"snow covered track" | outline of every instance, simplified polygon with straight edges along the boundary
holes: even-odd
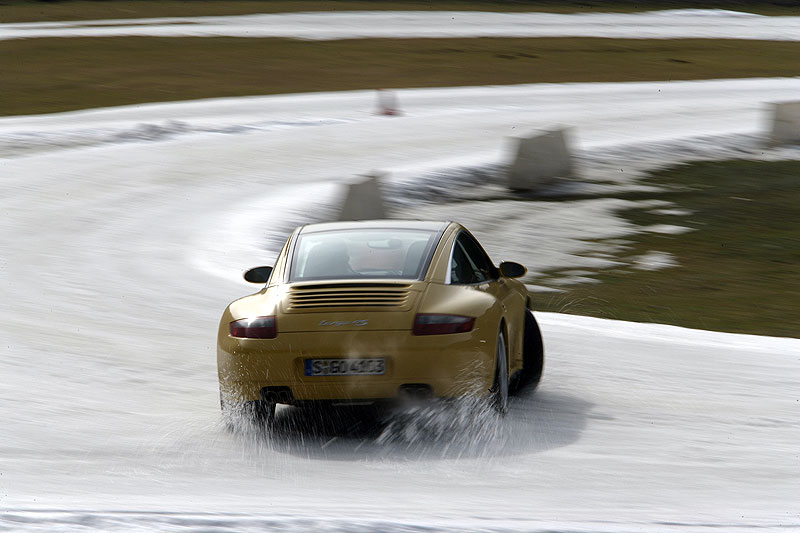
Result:
[[[181,137],[196,136],[188,145],[228,144],[223,134],[235,135],[240,142],[253,141],[245,150],[286,139],[287,146],[310,135],[320,141],[319,155],[327,157],[338,152],[330,147],[332,132],[347,132],[353,140],[343,159],[352,161],[352,147],[360,147],[358,171],[370,170],[370,165],[397,165],[427,167],[437,158],[446,166],[465,162],[490,160],[500,152],[498,140],[559,124],[573,126],[581,146],[590,148],[683,138],[690,136],[741,133],[767,133],[767,102],[795,99],[800,89],[800,78],[755,78],[735,80],[544,84],[396,90],[403,117],[375,116],[375,92],[370,91],[214,99],[182,102],[135,105],[43,115],[0,118],[0,158],[56,150],[147,141],[173,141]],[[383,142],[402,142],[402,149],[393,154]],[[378,147],[366,144],[377,136]],[[423,138],[419,145],[411,144],[414,137]],[[276,154],[269,154],[271,167]]]
[[[575,125],[581,149],[622,155],[631,142],[646,142],[655,156],[689,137],[706,136],[712,153],[714,139],[758,138],[764,101],[791,99],[800,89],[799,79],[583,85],[579,84],[398,91],[403,117],[375,117],[372,92],[303,95],[167,104],[0,120],[2,185],[0,200],[0,321],[3,333],[0,362],[0,530],[182,530],[475,531],[658,532],[669,531],[782,532],[800,529],[798,443],[800,439],[800,342],[550,314],[540,314],[548,355],[545,380],[536,395],[516,398],[506,420],[488,420],[483,412],[450,406],[361,417],[344,413],[335,424],[300,410],[281,409],[276,436],[225,432],[218,418],[214,347],[218,315],[227,302],[249,290],[237,277],[241,269],[272,260],[275,240],[290,226],[331,206],[339,179],[378,168],[394,172],[398,192],[435,168],[498,162],[504,137],[557,122]],[[534,226],[541,245],[523,260],[535,269],[542,248],[563,253],[559,224],[550,219]],[[154,138],[114,137],[145,124],[165,125],[180,120],[185,126]],[[493,240],[495,257],[531,247],[526,235]],[[614,225],[575,204],[568,215],[588,226]],[[30,142],[21,148],[14,144],[22,131]]]
[[[134,19],[115,20],[0,24],[0,40],[11,39],[57,37],[107,37],[130,36],[183,37],[236,37],[257,38],[276,37],[309,40],[329,40],[363,38],[555,37],[588,37],[654,39],[708,38],[713,39],[749,39],[783,41],[800,41],[800,17],[770,17],[724,10],[687,9],[634,13],[559,14],[539,13],[505,13],[450,11],[316,12],[210,17]]]

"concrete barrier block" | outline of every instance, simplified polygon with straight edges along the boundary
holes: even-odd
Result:
[[[516,152],[508,174],[508,187],[513,190],[535,190],[559,177],[567,177],[572,175],[572,157],[567,135],[568,129],[563,128],[549,131],[539,132],[529,137],[516,139]]]
[[[402,114],[399,107],[399,103],[396,95],[393,91],[384,89],[377,89],[376,93],[377,95],[377,114],[389,116],[396,116]]]
[[[770,144],[776,146],[790,144],[800,144],[800,102],[789,102],[775,103],[771,104],[772,108],[772,129],[770,135]]]
[[[363,176],[345,186],[345,192],[339,215],[338,220],[343,221],[382,219],[387,217],[387,211],[379,183],[380,175]]]

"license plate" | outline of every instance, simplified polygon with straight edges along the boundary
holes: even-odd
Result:
[[[305,376],[334,376],[357,375],[383,375],[386,371],[385,358],[371,358],[367,359],[305,359]]]

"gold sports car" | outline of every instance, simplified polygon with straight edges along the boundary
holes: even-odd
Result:
[[[544,355],[540,332],[531,310],[531,300],[523,283],[516,279],[527,272],[519,263],[503,262],[497,268],[474,237],[462,225],[452,222],[380,220],[313,224],[297,228],[288,239],[273,267],[257,267],[245,272],[245,280],[265,285],[259,292],[232,302],[222,315],[218,335],[218,370],[222,408],[224,413],[244,413],[262,421],[272,421],[277,403],[300,405],[308,402],[365,403],[408,397],[454,398],[467,395],[488,398],[500,414],[507,410],[508,394],[524,386],[533,389],[542,375]]]

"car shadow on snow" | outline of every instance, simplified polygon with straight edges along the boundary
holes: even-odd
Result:
[[[577,440],[584,429],[593,404],[577,397],[542,387],[533,394],[523,391],[511,399],[508,415],[500,418],[485,401],[469,400],[429,402],[390,407],[364,406],[308,408],[285,407],[278,410],[273,427],[268,430],[256,427],[235,430],[240,436],[257,439],[259,443],[275,451],[312,459],[343,460],[384,459],[388,457],[414,459],[447,459],[508,456],[535,453],[567,445]]]

